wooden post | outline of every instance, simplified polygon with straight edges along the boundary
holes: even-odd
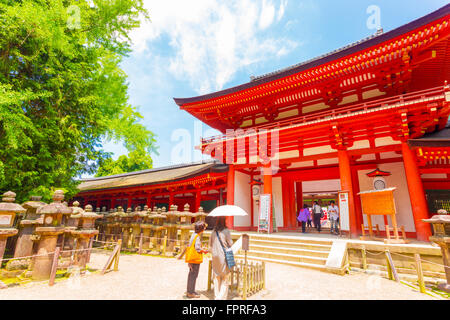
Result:
[[[90,261],[91,252],[93,245],[94,239],[92,238],[90,238],[89,246],[89,250],[88,250],[86,262],[89,263]],[[98,237],[98,234],[97,235]]]
[[[388,278],[391,280],[393,280],[393,276],[391,266],[387,255],[387,251],[385,251],[386,260],[386,264],[387,268]]]
[[[117,250],[114,266],[114,271],[118,271],[119,260],[121,249],[122,244],[122,240],[120,238],[117,244],[118,250],[118,252]]]
[[[416,253],[414,255],[416,266],[418,277],[418,282],[421,294],[422,293],[426,293],[426,291],[423,273],[420,257],[420,254]]]
[[[60,253],[61,248],[60,247],[56,247],[53,258],[52,267],[49,282],[49,286],[53,286],[55,280],[58,263],[58,260]]]
[[[139,249],[138,253],[141,255],[142,254],[143,238],[143,234],[141,231],[139,242]]]
[[[394,264],[390,253],[389,250],[386,250],[385,252],[387,260],[388,269],[389,277],[391,280],[395,280],[396,282],[400,282],[399,279],[398,275],[396,271],[395,266]]]
[[[265,267],[265,263],[263,260],[262,264],[263,270],[263,289],[266,289],[266,276],[265,269],[266,271]]]
[[[162,252],[163,250],[162,254],[165,255],[166,251],[167,241],[167,235],[165,235],[163,242],[163,248]]]
[[[362,260],[363,270],[367,270],[367,262],[366,251],[365,246],[362,246],[361,252],[362,254]]]
[[[243,275],[243,300],[246,300],[247,294],[247,250],[245,250],[244,253],[245,254],[244,258]]]
[[[210,291],[211,290],[212,274],[212,262],[213,261],[209,260],[208,269],[208,278],[207,291]]]

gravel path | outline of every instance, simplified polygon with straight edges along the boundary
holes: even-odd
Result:
[[[21,287],[13,287],[0,291],[0,299],[84,299],[88,300],[105,299],[121,300],[128,299],[184,299],[188,269],[184,261],[175,259],[134,255],[122,255],[120,259],[119,272],[110,272],[105,275],[94,274],[58,282],[52,288],[45,284],[31,284]],[[434,299],[430,296],[416,291],[404,285],[380,277],[363,274],[352,274],[344,276],[340,276],[307,269],[277,264],[266,263],[267,285],[267,290],[251,296],[248,300],[259,299],[273,299],[278,300],[292,299],[299,300],[322,299],[415,299]],[[211,293],[206,292],[207,276],[207,262],[201,266],[197,284],[197,290],[201,295],[201,299],[213,299]],[[94,253],[91,260],[105,259]]]

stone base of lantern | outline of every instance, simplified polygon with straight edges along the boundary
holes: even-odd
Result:
[[[72,236],[76,238],[77,242],[75,258],[75,263],[80,269],[84,270],[88,261],[89,254],[89,250],[90,239],[100,232],[97,230],[94,229],[90,230],[78,230],[72,231]]]
[[[50,277],[53,259],[53,253],[56,248],[57,240],[58,236],[64,232],[64,227],[37,227],[36,232],[39,236],[38,244],[37,255],[34,259],[33,263],[32,278],[36,280],[44,280]]]
[[[63,246],[61,254],[62,257],[66,258],[71,256],[73,254],[70,251],[74,249],[75,245],[75,239],[72,234],[72,231],[76,231],[76,227],[65,227],[64,239]]]
[[[441,249],[446,276],[447,282],[446,284],[442,284],[438,286],[440,290],[450,293],[450,237],[442,237],[430,236],[429,240],[438,244]]]

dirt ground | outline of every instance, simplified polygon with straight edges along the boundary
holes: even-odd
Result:
[[[99,300],[103,299],[124,300],[146,299],[159,300],[187,299],[185,296],[188,268],[184,261],[171,258],[133,255],[121,255],[118,272],[110,272],[104,275],[94,273],[86,276],[77,276],[57,283],[51,288],[46,283],[32,284],[0,290],[0,300],[7,299],[48,299],[52,300],[65,299]],[[376,276],[359,273],[342,276],[301,268],[278,264],[266,263],[266,290],[249,297],[249,300],[260,299],[286,300],[290,299],[299,300],[324,299],[328,300],[389,299],[414,300],[420,299],[427,300],[435,298],[419,292],[405,285]],[[213,299],[213,293],[206,291],[208,265],[206,260],[201,266],[197,284],[196,291],[201,294],[201,299]],[[93,254],[92,262],[105,258],[99,254]],[[239,299],[236,295],[230,294],[229,299]]]

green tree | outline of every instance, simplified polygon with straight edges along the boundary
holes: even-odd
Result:
[[[115,161],[110,158],[107,158],[102,161],[101,162],[96,175],[97,177],[113,175],[129,172],[139,171],[147,169],[152,168],[152,159],[146,154],[142,152],[137,151],[133,151],[128,154],[128,156],[122,155]]]
[[[77,179],[84,174],[95,174],[100,164],[111,159],[111,154],[103,150],[102,141],[121,141],[133,157],[137,154],[148,159],[146,165],[151,166],[151,152],[156,151],[154,134],[139,123],[141,116],[135,107],[129,104],[127,77],[119,65],[124,57],[130,52],[131,41],[128,35],[131,30],[139,26],[140,17],[149,18],[141,0],[0,0],[0,191],[12,190],[16,192],[18,201],[26,200],[32,193],[40,193],[47,199],[53,187],[64,188],[68,198],[76,193]]]

